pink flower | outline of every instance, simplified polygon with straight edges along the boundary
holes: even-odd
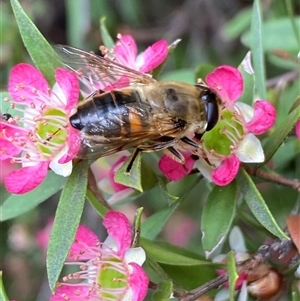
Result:
[[[264,162],[264,153],[260,141],[256,136],[264,133],[274,124],[276,117],[276,111],[272,104],[264,100],[258,100],[254,102],[253,108],[244,103],[236,102],[243,92],[243,81],[241,73],[235,68],[228,66],[220,66],[207,76],[206,81],[209,87],[215,91],[221,98],[224,104],[224,108],[221,112],[221,116],[219,121],[213,129],[203,135],[200,149],[198,153],[200,158],[196,163],[196,165],[204,176],[218,185],[223,186],[229,184],[236,176],[241,162],[249,163]]]
[[[182,153],[185,158],[185,163],[184,165],[174,160],[169,156],[168,155],[164,155],[160,158],[159,163],[158,165],[160,169],[169,180],[174,181],[178,181],[180,180],[190,173],[193,168],[195,161],[191,156],[191,153],[184,152]]]
[[[143,73],[147,73],[150,72],[160,65],[166,58],[168,54],[168,43],[164,40],[160,40],[156,42],[151,46],[148,47],[145,51],[138,55],[137,52],[137,46],[135,41],[132,36],[128,35],[124,35],[118,34],[118,39],[113,50],[113,55],[117,62],[123,65],[139,71]]]
[[[113,49],[109,49],[104,46],[100,46],[100,49],[104,57],[121,65],[143,73],[149,73],[161,64],[166,58],[168,54],[168,43],[164,40],[160,40],[156,42],[151,46],[150,46],[143,52],[137,55],[137,46],[135,41],[132,36],[118,34],[118,39]],[[83,85],[82,95],[87,96],[96,90],[100,89],[106,91],[129,86],[131,81],[135,80],[120,70],[120,76],[118,76],[118,70],[113,72],[107,76],[103,76],[100,80],[95,80],[81,76],[79,78]]]
[[[45,179],[49,168],[59,175],[66,176],[70,175],[72,168],[72,158],[76,155],[80,145],[80,141],[77,131],[70,126],[68,122],[71,111],[76,105],[79,97],[79,85],[75,74],[59,67],[54,74],[57,82],[52,89],[48,87],[47,81],[37,69],[30,65],[22,63],[12,68],[9,80],[8,91],[14,100],[8,100],[16,111],[20,112],[19,116],[14,116],[6,120],[1,120],[0,125],[1,132],[0,137],[1,143],[0,156],[0,160],[10,159],[11,163],[19,163],[23,166],[19,169],[11,172],[6,176],[5,183],[6,189],[12,193],[19,194],[25,193],[34,189]]]
[[[111,196],[107,200],[108,203],[112,205],[134,194],[135,190],[131,188],[118,183],[115,180],[115,175],[117,171],[122,165],[129,156],[131,154],[127,151],[122,151],[115,154],[103,157],[94,162],[91,166],[94,175],[99,189]]]
[[[70,249],[68,265],[73,264],[79,266],[81,271],[70,274],[64,278],[64,283],[60,283],[53,296],[51,296],[50,301],[81,300],[90,300],[94,301],[99,300],[129,300],[140,301],[144,299],[147,293],[149,279],[145,272],[141,267],[145,259],[145,251],[140,247],[130,248],[132,237],[130,225],[126,216],[121,213],[114,211],[109,211],[104,218],[103,224],[106,228],[109,236],[102,244],[98,239],[96,235],[89,229],[82,225],[78,228],[75,240]],[[73,279],[85,281],[75,284],[66,282]]]

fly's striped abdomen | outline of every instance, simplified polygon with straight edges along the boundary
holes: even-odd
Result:
[[[70,122],[73,127],[79,130],[83,130],[87,134],[92,136],[97,135],[107,138],[116,137],[125,137],[132,132],[136,132],[149,124],[150,112],[150,106],[145,102],[141,103],[141,98],[138,91],[130,89],[124,89],[119,91],[112,91],[98,95],[95,95],[78,106],[76,113],[70,117]]]

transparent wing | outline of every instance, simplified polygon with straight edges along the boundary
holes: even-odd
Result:
[[[111,60],[73,47],[62,45],[57,45],[53,47],[62,60],[66,67],[76,72],[79,78],[87,85],[94,88],[94,90],[100,89],[105,90],[110,90],[135,84],[144,84],[156,82],[152,77],[117,63],[117,62]]]

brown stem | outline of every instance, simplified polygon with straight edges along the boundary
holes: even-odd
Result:
[[[108,204],[102,195],[97,186],[97,184],[93,173],[91,169],[89,167],[88,174],[88,188],[94,195],[103,205],[109,209],[111,209],[110,205]]]
[[[271,182],[291,187],[296,190],[299,191],[300,191],[300,181],[296,179],[290,179],[286,178],[283,176],[273,172],[267,172],[260,169],[251,168],[251,167],[244,165],[245,170],[249,173],[248,174],[261,178],[262,178]]]
[[[237,263],[237,270],[238,274],[244,273],[249,274],[250,271],[254,270],[257,266],[271,258],[273,260],[277,260],[285,258],[289,258],[289,260],[284,264],[288,265],[293,264],[299,260],[300,254],[296,255],[296,261],[295,256],[291,258],[290,254],[296,254],[297,251],[292,241],[287,239],[278,239],[269,244],[262,245],[255,254],[252,255],[250,259],[245,261]],[[217,288],[224,284],[228,279],[228,274],[226,273],[221,275],[199,287],[186,293],[182,293],[174,292],[174,296],[176,296],[179,300],[184,301],[194,301],[204,294],[215,288]],[[156,286],[152,286],[153,289]]]

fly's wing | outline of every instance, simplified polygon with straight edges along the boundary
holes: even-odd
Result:
[[[57,45],[53,47],[62,60],[66,67],[76,72],[83,85],[87,88],[87,95],[96,90],[100,90],[109,91],[118,88],[120,88],[136,84],[144,84],[156,82],[152,77],[122,65],[114,61],[80,49],[63,45]]]
[[[131,108],[128,113],[129,118],[122,119],[122,127],[118,135],[99,135],[94,132],[99,132],[97,126],[106,127],[104,130],[108,133],[110,133],[112,125],[116,122],[113,115],[102,124],[100,120],[98,124],[89,124],[81,130],[81,148],[77,156],[80,158],[97,158],[111,154],[116,152],[134,147],[138,147],[142,149],[153,150],[163,149],[166,147],[161,147],[161,142],[166,136],[172,140],[178,140],[181,136],[182,127],[175,122],[166,114],[155,115],[150,117],[147,107],[139,107],[138,110],[135,108]]]

